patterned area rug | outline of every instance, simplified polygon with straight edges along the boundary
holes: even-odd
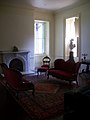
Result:
[[[52,84],[46,83],[37,83],[35,86],[36,92],[39,93],[56,93],[59,89],[59,85]]]
[[[30,76],[28,75],[23,77],[29,81],[32,81],[35,85],[35,91],[36,89],[35,96],[32,96],[32,92],[31,91],[21,92],[20,91],[19,98],[20,99],[16,99],[16,98],[13,93],[9,90],[10,91],[12,95],[15,99],[28,114],[32,120],[49,120],[59,115],[59,116],[63,115],[64,111],[64,92],[69,91],[67,90],[75,89],[77,85],[73,84],[70,86],[68,82],[62,81],[52,77],[51,76],[49,80],[47,80],[43,75],[38,77],[36,76]]]
[[[35,76],[31,76],[27,75],[26,77],[25,75],[25,79],[29,80],[27,81],[32,81],[35,85],[36,93],[35,91],[35,96],[33,97],[30,91],[26,92],[25,91],[24,97],[22,93],[20,96],[20,102],[22,107],[23,105],[23,107],[27,112],[33,120],[49,120],[59,115],[59,116],[63,115],[64,111],[64,92],[68,91],[69,90],[76,89],[77,87],[75,83],[74,83],[70,86],[68,82],[63,81],[59,79],[53,78],[55,77],[50,77],[50,78],[48,81],[44,75],[38,76],[40,77]]]

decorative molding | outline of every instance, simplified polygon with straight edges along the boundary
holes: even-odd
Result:
[[[0,62],[2,62],[6,63],[9,68],[9,66],[10,62],[14,59],[16,59],[16,58],[22,61],[23,65],[23,72],[29,72],[28,58],[28,53],[31,51],[19,51],[15,52],[11,51],[0,51]]]

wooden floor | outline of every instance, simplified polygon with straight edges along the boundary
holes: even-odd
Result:
[[[1,83],[0,85],[0,119],[3,120],[31,120],[28,116],[26,112],[21,108],[22,107],[18,105],[14,99],[5,88]],[[80,86],[84,86],[89,79],[90,81],[90,74],[89,74],[83,73],[85,74],[80,74],[78,78],[79,84]],[[54,119],[52,120],[61,120],[58,118]]]

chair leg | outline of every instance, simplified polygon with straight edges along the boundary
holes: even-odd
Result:
[[[39,75],[39,71],[37,71],[37,78]]]
[[[47,79],[49,79],[49,74],[47,74]]]

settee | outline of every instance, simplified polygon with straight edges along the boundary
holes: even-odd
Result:
[[[74,62],[69,60],[65,61],[64,59],[56,59],[54,62],[54,67],[49,69],[47,75],[47,79],[49,79],[49,76],[52,75],[52,76],[60,79],[69,81],[70,85],[72,81],[76,81],[76,82],[78,86],[78,82],[77,78],[79,71],[79,70],[81,63],[79,62]]]

